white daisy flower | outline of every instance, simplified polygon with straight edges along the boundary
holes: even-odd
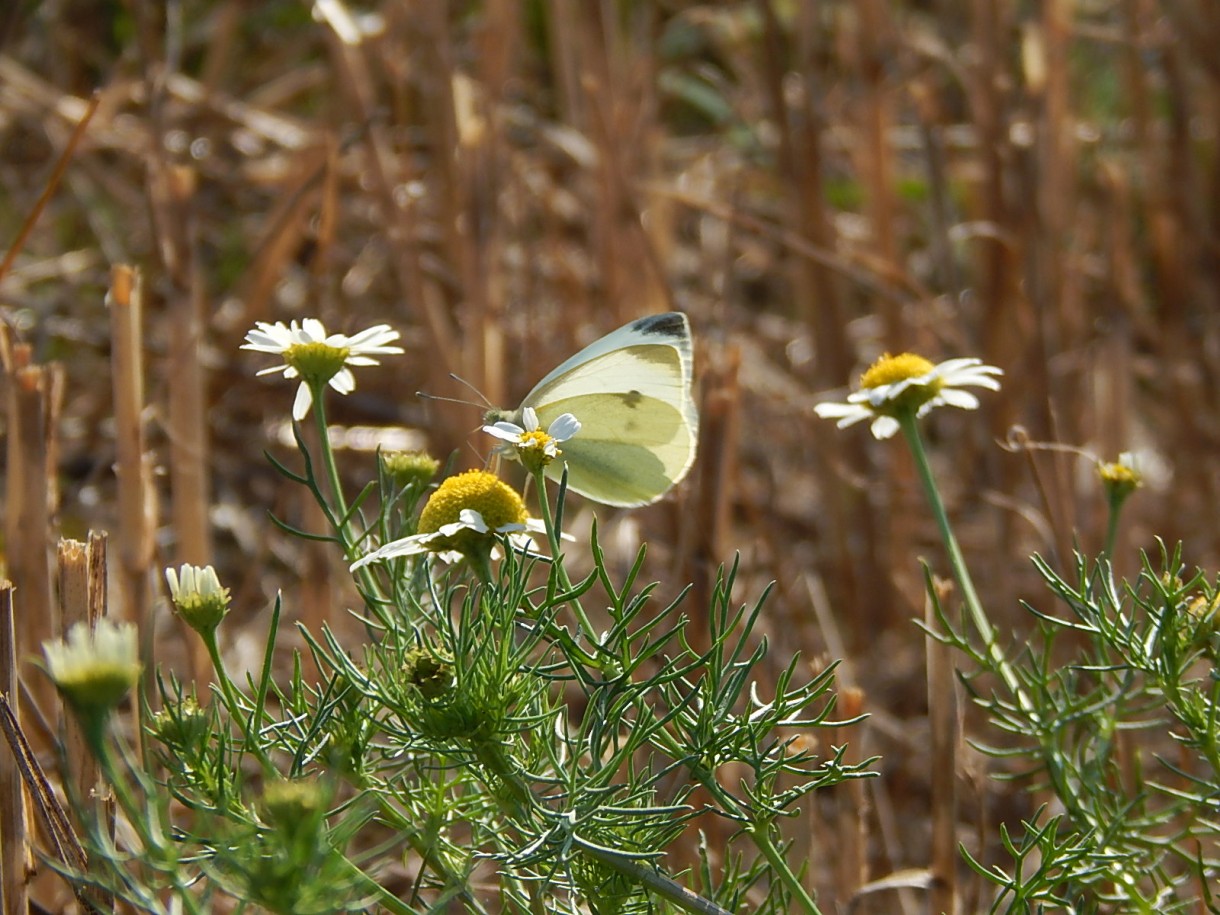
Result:
[[[450,563],[467,556],[491,557],[498,535],[506,535],[514,548],[528,548],[532,543],[530,535],[546,531],[541,522],[528,517],[521,497],[493,474],[478,469],[447,478],[431,496],[421,513],[416,534],[390,542],[353,563],[350,569],[355,570],[371,563],[404,556],[432,553]]]
[[[558,445],[574,436],[581,429],[581,424],[572,413],[564,413],[553,420],[545,432],[541,431],[536,412],[532,407],[524,407],[521,412],[521,425],[503,420],[482,427],[483,431],[501,440],[502,444],[497,447],[500,452],[520,460],[530,471],[537,471],[548,465],[562,453]]]
[[[860,389],[847,397],[847,402],[827,402],[815,406],[815,413],[822,418],[837,419],[838,429],[871,419],[871,431],[876,439],[890,438],[900,427],[898,417],[909,411],[919,418],[939,406],[951,406],[963,409],[976,409],[980,402],[973,393],[963,390],[963,386],[976,386],[998,391],[1001,384],[992,376],[1003,375],[1002,370],[974,358],[951,359],[936,365],[921,356],[906,353],[898,356],[885,355],[862,375]]]
[[[115,623],[102,616],[93,627],[83,622],[76,623],[68,631],[64,639],[50,640],[43,643],[47,672],[65,698],[80,714],[102,713],[117,705],[138,681],[141,669],[139,659],[136,627],[130,623]]]
[[[248,332],[242,349],[281,355],[285,364],[258,371],[258,375],[280,372],[287,378],[301,378],[292,413],[294,420],[300,421],[306,416],[312,404],[312,390],[310,382],[326,383],[340,394],[349,394],[355,387],[355,379],[349,367],[379,364],[372,356],[403,353],[402,347],[387,345],[399,338],[399,333],[384,324],[374,326],[352,336],[341,334],[327,334],[322,321],[309,317],[301,322],[294,321],[290,324],[258,322],[255,328]]]
[[[183,564],[178,571],[171,567],[164,569],[172,600],[180,616],[197,632],[213,631],[228,613],[230,598],[229,590],[221,586],[217,574],[212,566],[201,567]]]

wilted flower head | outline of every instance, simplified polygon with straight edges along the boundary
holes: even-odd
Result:
[[[214,631],[228,611],[230,598],[229,590],[221,586],[213,566],[201,567],[185,564],[176,572],[171,566],[164,571],[176,610],[187,624],[200,633]]]
[[[1143,476],[1137,468],[1134,454],[1124,451],[1116,462],[1100,463],[1098,467],[1098,474],[1111,504],[1117,507],[1138,488],[1143,484]]]
[[[69,704],[82,716],[100,716],[119,704],[138,681],[141,669],[139,660],[136,627],[130,623],[115,623],[103,617],[92,627],[83,622],[74,624],[63,639],[45,641],[43,645],[47,672]]]
[[[424,648],[416,648],[407,652],[404,658],[402,670],[405,682],[415,687],[425,699],[434,700],[444,694],[453,683],[453,672],[451,664],[438,658]]]
[[[382,453],[380,459],[385,472],[397,487],[401,488],[425,486],[432,481],[440,467],[440,461],[423,451],[397,451]]]
[[[473,470],[447,478],[431,496],[420,515],[416,534],[390,542],[352,564],[354,570],[371,563],[397,557],[432,552],[451,562],[462,557],[489,557],[499,535],[523,535],[541,530],[537,523],[528,517],[521,496],[494,475],[485,471]],[[514,545],[527,545],[529,540],[513,539]]]
[[[562,453],[558,445],[574,436],[581,429],[581,424],[572,413],[564,413],[554,419],[546,431],[541,430],[536,412],[532,407],[524,407],[521,412],[521,425],[503,419],[483,426],[483,431],[501,440],[498,451],[520,461],[531,472],[539,472]]]
[[[349,367],[374,365],[378,362],[371,356],[402,353],[401,347],[386,345],[399,338],[399,333],[382,323],[352,336],[337,333],[328,335],[321,321],[309,317],[300,323],[294,321],[290,324],[258,322],[255,328],[248,332],[242,348],[282,356],[285,364],[261,370],[258,375],[280,372],[287,378],[302,378],[293,407],[293,419],[299,421],[306,416],[312,404],[312,387],[327,384],[341,395],[354,391],[355,379]]]
[[[978,398],[972,393],[960,389],[964,386],[978,386],[997,391],[1000,386],[993,376],[1002,375],[1002,369],[984,364],[977,358],[953,359],[937,364],[915,354],[906,353],[896,356],[884,355],[861,376],[860,389],[848,397],[846,402],[819,403],[814,409],[818,417],[838,419],[837,426],[843,428],[865,420],[871,420],[871,431],[878,440],[890,437],[900,428],[899,417],[907,414],[922,417],[938,406],[946,405],[966,409],[976,409],[979,405]]]

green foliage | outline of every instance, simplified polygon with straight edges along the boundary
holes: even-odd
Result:
[[[173,678],[159,677],[159,711],[148,721],[148,766],[138,764],[115,735],[100,735],[96,748],[126,816],[147,823],[134,854],[95,840],[90,874],[77,874],[145,911],[200,910],[223,896],[273,912],[387,911],[549,912],[817,912],[780,828],[817,789],[873,774],[839,747],[822,757],[807,732],[853,723],[834,720],[833,665],[808,678],[799,657],[773,675],[758,626],[764,602],[733,608],[734,568],[725,569],[706,611],[710,629],[696,635],[682,609],[686,593],[664,607],[655,603],[656,584],[640,585],[644,550],[621,582],[612,578],[593,529],[589,535],[595,569],[586,579],[572,584],[561,559],[544,559],[507,537],[496,537],[497,553],[480,549],[453,567],[424,551],[356,568],[364,609],[346,624],[303,633],[309,655],[285,658],[279,646],[279,602],[269,618],[262,669],[242,686],[228,676],[211,627],[200,631],[215,665],[216,686],[204,699]],[[302,471],[279,468],[316,496],[333,528],[321,537],[350,561],[386,542],[414,535],[427,486],[414,476],[404,483],[386,470],[349,505],[315,477],[315,467],[334,472],[333,454],[312,454],[299,437]],[[705,855],[693,889],[666,871],[666,852],[695,822],[712,815],[736,828],[718,864]],[[384,878],[399,869],[409,875],[409,890],[392,891]],[[314,416],[325,432],[319,387]],[[547,541],[558,546],[561,532],[552,526]]]
[[[1163,551],[1158,564],[1145,556],[1143,571],[1135,582],[1114,581],[1109,565],[1079,558],[1071,580],[1061,576],[1039,557],[1034,562],[1062,609],[1058,614],[1029,607],[1039,620],[1038,635],[1002,664],[1016,674],[1016,689],[983,686],[983,675],[1000,673],[993,655],[976,649],[941,608],[939,638],[970,656],[979,669],[962,680],[994,726],[1012,739],[984,751],[1004,760],[1037,792],[1053,794],[1064,813],[1050,818],[1039,813],[1016,842],[1001,836],[1016,865],[1010,873],[973,866],[1003,889],[993,911],[1028,911],[1031,904],[1055,903],[1081,912],[1109,905],[1131,912],[1185,910],[1200,903],[1193,895],[1214,880],[1218,871],[1215,816],[1220,788],[1220,747],[1217,732],[1220,686],[1214,662],[1217,645],[1213,619],[1217,591],[1199,573],[1184,581],[1181,553]],[[1032,871],[1025,863],[1031,854],[1038,864]]]

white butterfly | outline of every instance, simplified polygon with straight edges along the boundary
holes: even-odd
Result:
[[[580,424],[579,432],[561,444],[561,457],[546,468],[547,475],[558,481],[567,465],[568,488],[598,502],[614,506],[638,506],[654,502],[685,477],[695,458],[699,415],[692,397],[692,347],[688,320],[683,313],[673,312],[638,319],[592,343],[550,372],[530,391],[516,411],[489,411],[486,423],[507,422],[523,425],[523,409],[532,407],[543,430],[564,413],[573,414]]]

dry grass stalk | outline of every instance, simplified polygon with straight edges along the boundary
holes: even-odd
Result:
[[[79,623],[93,628],[106,613],[106,535],[91,531],[87,543],[74,540],[60,540],[58,547],[58,574],[62,632],[66,634],[70,627]],[[64,723],[64,758],[68,769],[60,773],[71,807],[82,830],[88,825],[81,819],[95,816],[106,816],[111,837],[114,831],[114,803],[101,779],[98,763],[89,748],[75,716],[68,714]],[[112,899],[94,896],[95,901],[107,906]]]
[[[440,290],[425,275],[419,241],[422,235],[414,202],[409,201],[400,206],[394,188],[410,186],[417,179],[408,156],[396,156],[383,119],[375,113],[374,83],[369,68],[366,48],[360,30],[346,8],[336,0],[316,4],[317,12],[327,26],[325,33],[331,50],[340,92],[356,121],[364,126],[360,139],[365,151],[366,175],[381,211],[401,298],[422,315],[434,358],[427,361],[431,388],[440,389],[447,372],[461,369],[461,350]]]
[[[87,856],[66,812],[60,803],[53,786],[43,770],[6,696],[0,694],[0,728],[30,799],[32,809],[38,813],[39,821],[52,848],[50,854],[73,870],[84,872],[87,867]],[[78,899],[83,901],[87,891],[82,887],[73,887]],[[31,866],[26,869],[26,874],[34,874]],[[86,911],[93,911],[92,907],[86,902]]]
[[[870,830],[869,823],[872,810],[864,780],[852,780],[844,786],[839,800],[837,820],[832,827],[837,838],[834,871],[837,899],[847,900],[854,898],[859,890],[867,884],[869,879],[868,851]],[[838,710],[841,718],[849,719],[861,714],[865,708],[866,694],[859,687],[844,687],[839,690]],[[856,752],[863,752],[867,735],[853,728],[852,742]],[[831,745],[839,745],[833,734],[827,734]]]
[[[89,575],[86,543],[77,540],[60,539],[57,551],[58,583],[61,614],[61,633],[65,634],[73,625],[84,624],[92,628],[95,622],[91,615],[89,596]],[[83,813],[86,801],[97,787],[99,770],[89,751],[83,734],[75,718],[68,714],[64,723],[64,755],[68,770],[62,774],[65,785],[71,783],[73,787],[68,792],[74,807]]]
[[[141,277],[136,268],[117,264],[111,272],[111,288],[107,300],[110,311],[112,372],[118,493],[118,543],[120,592],[123,597],[124,616],[139,626],[142,640],[141,653],[145,671],[153,670],[152,635],[154,631],[150,585],[154,554],[154,534],[157,511],[152,483],[151,458],[147,451],[145,428],[142,413],[144,406],[143,334],[142,327],[143,298]],[[156,691],[149,689],[147,693],[151,698]]]
[[[27,915],[29,910],[28,895],[28,880],[33,871],[26,816],[26,802],[16,753],[0,746],[0,911],[5,915]],[[15,719],[19,709],[18,668],[13,608],[13,585],[7,581],[0,581],[0,697],[4,700]]]
[[[81,623],[93,628],[107,610],[106,578],[106,535],[90,531],[88,543],[68,539],[60,540],[58,547],[58,576],[62,631],[65,635],[71,626]],[[75,717],[68,715],[65,721],[65,755],[70,771],[64,774],[65,784],[70,780],[76,789],[68,795],[77,799],[80,810],[90,799],[105,794],[100,781],[97,762],[89,750]]]
[[[17,237],[9,247],[0,263],[0,281],[8,274],[44,209],[55,193],[99,105],[100,95],[94,94],[86,106],[82,115],[77,123],[69,140],[57,160],[54,168],[35,204],[26,217]]]
[[[11,345],[6,326],[0,332],[7,396],[6,400],[8,444],[5,534],[8,573],[17,592],[22,622],[18,630],[17,658],[27,657],[55,633],[48,544],[54,498],[52,484],[56,474],[51,459],[62,386],[57,365],[34,365],[28,345]],[[24,678],[37,706],[48,716],[54,715],[57,704],[54,687],[46,677]]]
[[[957,915],[956,871],[958,859],[957,838],[956,754],[958,741],[958,714],[952,650],[935,639],[925,638],[928,692],[931,836],[929,865],[931,876],[928,899],[928,910],[931,915]],[[951,599],[954,589],[949,582],[936,579],[937,601],[944,605]],[[928,627],[936,626],[934,604],[929,598],[925,603],[925,622]]]
[[[174,564],[208,565],[213,561],[209,517],[209,452],[204,370],[201,359],[205,333],[206,291],[199,264],[192,209],[197,177],[193,168],[170,165],[157,160],[150,176],[149,195],[168,287],[166,311],[169,320],[168,357],[173,370],[167,373],[169,462],[171,485],[170,514],[175,543]],[[205,648],[181,621],[176,622],[188,650],[191,670],[201,684],[210,680],[210,667]]]
[[[681,512],[681,538],[686,547],[680,551],[687,561],[680,574],[681,580],[693,582],[693,591],[685,607],[691,618],[688,634],[692,644],[702,651],[708,648],[709,624],[706,615],[721,564],[731,559],[728,531],[736,471],[737,441],[741,395],[738,379],[740,352],[731,346],[725,350],[715,366],[710,366],[703,360],[697,478],[697,487],[690,487],[685,497],[694,503]]]

